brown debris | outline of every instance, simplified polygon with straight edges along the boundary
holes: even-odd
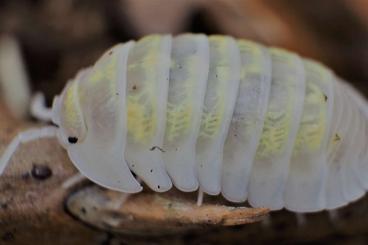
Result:
[[[177,191],[171,191],[164,194],[160,194],[152,192],[145,192],[135,195],[128,195],[112,191],[108,191],[94,186],[95,187],[85,188],[71,195],[66,204],[69,211],[77,217],[87,223],[104,229],[111,230],[122,233],[135,234],[160,234],[174,233],[197,229],[209,228],[216,226],[225,226],[242,225],[259,221],[268,213],[268,209],[258,208],[234,207],[211,203],[205,203],[199,207],[195,203],[195,195],[181,193]]]

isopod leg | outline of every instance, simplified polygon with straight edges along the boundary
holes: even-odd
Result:
[[[62,184],[62,188],[65,189],[69,189],[80,183],[82,181],[86,179],[86,177],[79,173],[77,174],[76,174],[69,178],[65,181]]]
[[[307,220],[306,219],[306,215],[302,213],[296,213],[296,218],[298,226],[302,226],[306,225]]]
[[[201,206],[203,203],[204,192],[203,191],[201,188],[199,188],[198,193],[197,202],[197,206]]]
[[[329,218],[332,224],[334,224],[338,221],[339,217],[339,214],[337,209],[331,209],[333,210],[329,210],[328,213]]]
[[[0,175],[2,174],[5,168],[9,162],[12,156],[16,151],[19,145],[23,143],[25,143],[42,138],[50,138],[55,137],[57,132],[58,128],[57,128],[53,126],[48,126],[50,127],[45,127],[38,129],[30,129],[19,133],[12,141],[7,148],[3,154],[0,159]]]
[[[262,220],[261,224],[264,228],[268,228],[270,227],[272,223],[271,217],[272,216],[268,215],[263,219]]]

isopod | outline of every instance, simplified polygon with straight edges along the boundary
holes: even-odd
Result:
[[[52,121],[55,125],[21,132],[11,143],[0,160],[0,173],[2,173],[19,144],[45,137],[55,137],[66,150],[72,162],[84,176],[101,186],[126,193],[139,193],[143,189],[133,173],[156,192],[168,191],[173,185],[180,190],[187,192],[199,190],[210,195],[222,194],[227,200],[234,202],[247,202],[254,207],[265,207],[275,210],[284,208],[296,212],[313,212],[340,207],[363,196],[368,186],[368,147],[367,103],[361,95],[322,64],[300,57],[296,54],[277,48],[268,48],[253,42],[220,35],[184,34],[174,37],[167,35],[149,35],[139,40],[116,45],[105,53],[94,65],[79,72],[66,86],[60,96],[55,96],[51,110],[37,106],[33,110],[38,117]]]

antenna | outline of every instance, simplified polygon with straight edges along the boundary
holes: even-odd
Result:
[[[31,112],[32,116],[41,121],[46,122],[51,122],[53,113],[51,108],[47,108],[46,106],[44,93],[38,92],[33,96],[31,104]]]
[[[12,156],[16,151],[19,145],[23,143],[25,143],[39,139],[44,138],[51,138],[56,137],[58,128],[54,126],[47,126],[42,128],[34,129],[29,129],[19,133],[12,141],[8,146],[3,154],[0,159],[0,175],[2,174],[9,162]]]

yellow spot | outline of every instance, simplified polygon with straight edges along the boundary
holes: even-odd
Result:
[[[78,85],[77,81],[73,81],[68,86],[66,90],[62,101],[63,103],[61,109],[61,126],[65,131],[68,137],[77,137],[81,142],[84,138],[86,133],[86,129],[84,121],[79,102],[78,91]]]
[[[320,150],[325,134],[327,118],[327,104],[325,103],[326,97],[320,89],[316,85],[311,82],[307,82],[305,102],[304,103],[304,110],[298,134],[296,140],[295,144],[294,155],[301,151],[311,151],[309,152]]]
[[[152,119],[155,117],[146,112],[144,105],[142,105],[138,103],[131,100],[129,102],[128,100],[127,113],[127,125],[129,130],[128,131],[134,139],[136,141],[141,143],[146,142],[149,138],[149,137],[153,136],[154,129],[156,122],[157,121]]]
[[[280,113],[280,114],[269,111],[266,115],[263,131],[259,145],[257,151],[257,158],[265,157],[278,154],[284,151],[289,135],[290,131],[291,116],[289,111],[286,113]]]
[[[161,52],[160,54],[161,37],[158,35],[150,35],[139,40],[129,54],[127,75],[128,83],[127,85],[128,89],[127,93],[128,135],[134,142],[145,143],[149,142],[156,133],[157,126],[157,100],[156,96],[158,88],[156,85],[156,79],[159,68],[157,66],[159,63]]]
[[[166,138],[168,142],[173,141],[184,135],[190,127],[191,125],[191,120],[192,112],[191,107],[184,103],[180,105],[175,105],[168,103],[167,114],[166,134]]]
[[[225,109],[225,95],[224,91],[229,90],[227,88],[230,75],[230,61],[228,55],[228,38],[221,36],[216,36],[209,36],[210,52],[216,56],[216,59],[211,59],[210,62],[209,81],[208,82],[210,87],[207,87],[207,94],[210,89],[210,103],[205,102],[202,117],[200,132],[200,137],[209,138],[215,137],[219,132],[224,119]]]
[[[288,143],[291,126],[293,123],[293,113],[294,115],[296,97],[295,96],[295,78],[292,74],[284,77],[282,79],[274,77],[272,83],[273,89],[279,88],[274,92],[271,90],[271,99],[269,103],[268,110],[266,114],[263,131],[257,151],[256,158],[272,157],[270,156],[283,154]],[[272,62],[275,64],[282,64],[285,66],[296,69],[294,64],[295,60],[289,52],[279,49],[271,48],[270,51],[272,55]],[[277,98],[272,99],[272,92],[273,93],[277,93]]]

